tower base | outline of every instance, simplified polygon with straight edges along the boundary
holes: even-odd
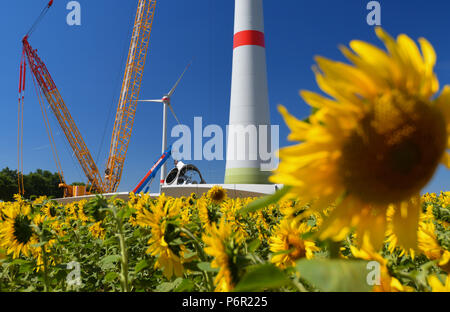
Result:
[[[224,183],[227,184],[269,184],[268,180],[271,174],[271,171],[262,171],[258,168],[227,168],[225,174],[225,179]]]

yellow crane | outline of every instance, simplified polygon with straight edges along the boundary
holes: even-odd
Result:
[[[132,132],[144,69],[156,6],[156,0],[139,0],[130,45],[113,131],[110,150],[104,180],[85,143],[46,66],[29,43],[28,39],[31,34],[31,29],[23,39],[23,54],[27,59],[41,93],[44,95],[52,110],[91,186],[92,191],[102,193],[115,192],[119,185]],[[24,57],[21,66],[19,94],[24,88],[24,80],[26,64]],[[62,182],[61,186],[66,189],[65,196],[73,196],[72,188],[65,184],[62,171],[58,169]],[[38,20],[42,19],[43,15],[53,5],[53,0],[48,3]],[[59,159],[56,155],[55,160],[58,166]],[[35,22],[32,31],[37,26]]]
[[[112,192],[116,191],[121,180],[123,168],[131,136],[132,132],[144,69],[156,6],[156,0],[140,0],[137,11],[129,51],[121,92],[117,110],[111,142],[109,156],[105,173],[105,188],[108,192]]]

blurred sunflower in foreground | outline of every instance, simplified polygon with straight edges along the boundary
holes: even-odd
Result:
[[[291,186],[290,194],[311,203],[311,211],[322,211],[332,204],[336,207],[324,223],[319,238],[324,239],[330,237],[340,241],[352,229],[356,230],[357,237],[368,236],[375,248],[381,247],[388,227],[397,235],[399,245],[405,248],[417,248],[417,231],[420,209],[420,191],[433,176],[440,162],[450,168],[450,157],[446,150],[450,145],[450,86],[446,86],[438,97],[439,83],[433,69],[436,62],[436,55],[432,46],[426,39],[419,39],[421,51],[411,38],[402,34],[395,40],[380,28],[376,28],[376,34],[385,44],[387,52],[370,44],[355,40],[350,43],[351,50],[345,47],[340,48],[344,55],[351,61],[352,65],[317,57],[318,68],[314,68],[318,85],[329,97],[306,91],[301,92],[303,99],[317,111],[309,117],[309,122],[297,120],[283,107],[279,107],[291,132],[289,139],[303,143],[282,149],[279,154],[282,163],[271,178],[272,183],[280,183]],[[393,207],[394,213],[389,224],[386,220],[387,207]]]

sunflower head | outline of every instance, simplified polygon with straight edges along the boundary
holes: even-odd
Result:
[[[13,258],[17,258],[21,254],[29,256],[33,249],[33,245],[38,243],[38,238],[32,227],[32,217],[30,213],[30,207],[23,202],[19,203],[21,204],[15,203],[4,210],[5,218],[0,227],[0,248],[4,248],[7,252],[7,254],[13,254]]]
[[[294,266],[297,260],[304,258],[310,259],[313,258],[315,252],[320,250],[313,241],[303,239],[302,236],[311,230],[304,221],[298,218],[289,218],[284,218],[274,232],[269,241],[270,249],[275,255],[271,257],[271,262],[281,268],[284,268]]]
[[[89,230],[94,238],[104,239],[106,234],[106,230],[102,227],[102,221],[98,221],[89,227]]]
[[[215,224],[207,229],[206,233],[202,237],[202,239],[205,244],[205,253],[213,257],[214,259],[211,263],[211,267],[220,269],[214,281],[216,287],[216,291],[225,292],[231,291],[239,281],[243,273],[242,268],[245,267],[248,261],[245,257],[245,252],[242,245],[243,239],[239,232],[233,231],[232,225],[223,218],[218,225]]]
[[[359,121],[359,125],[351,132],[342,144],[342,153],[337,165],[339,174],[342,178],[342,183],[348,192],[359,197],[362,201],[385,204],[401,201],[418,193],[426,185],[433,175],[445,151],[447,143],[446,124],[441,112],[436,107],[421,99],[401,92],[396,89],[381,95],[374,102],[367,110]]]
[[[227,197],[227,193],[225,189],[224,189],[220,186],[215,186],[209,190],[207,194],[207,197],[214,203],[218,204],[224,201]]]
[[[144,210],[138,214],[138,222],[151,227],[151,237],[148,242],[149,246],[147,253],[158,258],[155,263],[155,268],[159,268],[163,270],[164,276],[169,279],[174,275],[178,277],[182,276],[184,268],[183,263],[185,262],[184,255],[186,248],[184,244],[180,244],[178,241],[183,239],[181,232],[175,224],[182,224],[183,221],[181,211],[182,203],[180,199],[169,199],[164,197],[156,202],[152,208],[151,212]]]
[[[47,218],[52,219],[56,218],[58,211],[56,206],[50,202],[48,202],[48,203],[44,205],[41,209],[41,210]]]
[[[218,223],[222,216],[220,209],[215,205],[209,204],[207,200],[206,200],[202,199],[198,200],[198,213],[201,223],[202,221],[203,227],[208,227],[213,225],[214,224]]]
[[[317,57],[316,78],[318,86],[327,96],[307,91],[301,91],[302,98],[315,109],[307,121],[300,121],[290,115],[284,107],[279,108],[291,130],[289,140],[300,141],[299,145],[285,148],[279,151],[281,162],[270,181],[292,186],[290,194],[312,204],[310,210],[321,212],[329,205],[335,206],[323,227],[321,238],[345,234],[342,230],[356,228],[358,237],[363,237],[367,231],[377,248],[381,246],[387,226],[386,215],[388,207],[393,206],[392,230],[398,233],[401,244],[408,249],[417,247],[417,226],[420,209],[419,192],[431,180],[440,162],[450,167],[450,156],[446,151],[450,146],[450,86],[445,86],[440,96],[434,97],[440,87],[434,71],[436,55],[430,43],[424,39],[419,40],[421,50],[413,40],[402,34],[396,40],[377,27],[376,33],[386,46],[386,51],[365,42],[355,40],[350,43],[351,50],[345,47],[340,48],[351,64],[329,60],[322,57]]]

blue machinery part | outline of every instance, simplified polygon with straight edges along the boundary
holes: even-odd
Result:
[[[147,192],[150,186],[150,184],[155,177],[157,173],[164,163],[170,158],[172,151],[172,146],[170,146],[159,159],[153,166],[146,175],[139,183],[133,191],[135,194],[140,193],[145,189],[145,192]]]

